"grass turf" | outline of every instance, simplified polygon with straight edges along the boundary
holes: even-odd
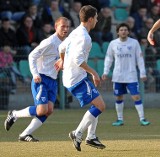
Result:
[[[107,146],[105,150],[99,150],[85,145],[84,140],[82,143],[82,152],[77,152],[72,145],[72,143],[68,137],[68,133],[76,128],[86,110],[77,109],[73,110],[55,110],[54,115],[50,116],[44,125],[36,131],[33,135],[41,141],[37,143],[32,143],[18,142],[18,136],[25,128],[31,120],[31,118],[22,118],[18,120],[13,126],[9,132],[5,131],[3,124],[6,117],[7,113],[6,111],[0,111],[0,157],[27,157],[31,156],[36,157],[75,157],[153,157],[160,157],[159,145],[160,147],[160,136],[159,132],[160,128],[159,113],[159,109],[145,109],[145,114],[148,120],[151,121],[151,125],[145,127],[140,125],[137,113],[135,109],[125,109],[124,111],[125,125],[121,127],[114,127],[111,125],[114,120],[116,120],[116,115],[115,110],[110,109],[105,111],[99,118],[99,121],[97,129],[97,135],[102,142]],[[83,139],[85,139],[86,133],[84,133]]]

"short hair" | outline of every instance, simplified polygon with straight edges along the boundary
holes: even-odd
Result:
[[[128,31],[130,31],[130,29],[129,25],[125,23],[122,23],[118,25],[116,29],[117,34],[118,33],[120,28],[123,27],[127,27]]]
[[[81,23],[82,22],[87,22],[89,18],[94,17],[96,15],[97,11],[97,9],[90,5],[87,5],[83,6],[80,10],[79,15]]]
[[[69,21],[69,19],[65,17],[62,16],[60,17],[55,20],[55,24],[59,23],[61,20],[68,21]]]

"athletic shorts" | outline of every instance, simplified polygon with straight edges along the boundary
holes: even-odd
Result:
[[[128,83],[118,83],[117,82],[113,83],[113,85],[114,95],[118,96],[129,93],[132,95],[138,95],[139,93],[139,83],[138,82]]]
[[[77,98],[79,102],[81,107],[82,107],[90,103],[97,97],[100,95],[98,91],[95,87],[92,82],[90,82],[88,78],[86,78],[84,79],[77,84],[72,87],[68,88],[67,88],[70,93],[71,91],[71,94]]]
[[[33,79],[32,78],[31,90],[32,88],[32,93],[34,100],[35,105],[43,104],[47,104],[49,100],[50,101],[54,103],[55,103],[57,94],[57,82],[56,80],[49,77],[43,74],[40,74],[41,78],[42,78],[42,82],[40,83],[35,83]]]

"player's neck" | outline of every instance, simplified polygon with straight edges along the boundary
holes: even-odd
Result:
[[[60,36],[57,32],[56,34],[61,41],[62,41],[66,38],[61,36]]]
[[[81,22],[81,25],[85,27],[88,32],[90,32],[91,29],[88,23]]]
[[[125,38],[119,37],[120,41],[124,42],[127,41],[128,37],[123,37]]]

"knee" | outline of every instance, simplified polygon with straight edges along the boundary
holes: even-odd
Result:
[[[53,112],[53,110],[48,110],[48,113],[47,111],[46,116],[48,116],[52,114]]]
[[[139,101],[141,99],[139,95],[135,95],[134,97],[133,95],[133,100],[135,101]]]
[[[43,116],[47,114],[48,113],[48,109],[44,108],[40,108],[42,109],[37,109],[37,115],[39,116]]]
[[[101,112],[103,112],[104,111],[106,107],[105,103],[102,104],[98,107]]]
[[[92,104],[102,112],[106,109],[105,108],[106,105],[104,101],[100,95],[99,97],[97,97],[94,101],[93,100],[91,104]]]
[[[123,101],[123,95],[119,95],[121,96],[116,96],[116,101]]]

